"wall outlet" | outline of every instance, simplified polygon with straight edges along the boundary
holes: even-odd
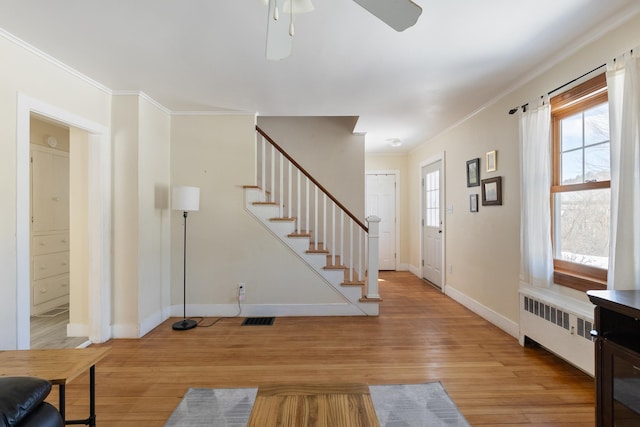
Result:
[[[448,272],[451,273],[453,272],[453,268],[452,264],[449,264],[448,268]]]
[[[246,288],[246,284],[244,283],[238,283],[238,299],[241,301],[243,301],[245,297]]]

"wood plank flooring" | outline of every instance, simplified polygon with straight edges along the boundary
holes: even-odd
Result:
[[[35,349],[72,348],[77,347],[88,341],[88,337],[67,337],[67,326],[69,319],[68,304],[50,312],[59,311],[61,313],[54,315],[45,314],[36,316],[31,316],[30,321],[30,348]]]
[[[589,426],[594,424],[594,383],[592,378],[540,348],[524,348],[513,338],[407,272],[382,272],[379,292],[384,299],[378,317],[278,317],[273,326],[241,326],[242,318],[223,319],[212,327],[199,327],[189,331],[172,331],[171,324],[177,319],[169,319],[140,340],[112,340],[99,346],[111,346],[111,353],[96,366],[98,426],[162,426],[189,387],[254,387],[271,384],[389,384],[440,381],[468,421],[475,426],[490,425]],[[85,417],[88,405],[88,375],[83,375],[67,387],[67,411],[71,418]],[[54,391],[49,399],[54,403],[58,400]],[[203,325],[216,319],[204,319]]]

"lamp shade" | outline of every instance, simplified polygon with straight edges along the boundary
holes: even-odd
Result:
[[[200,187],[179,186],[177,187],[173,187],[172,192],[172,209],[186,212],[189,211],[199,211]]]

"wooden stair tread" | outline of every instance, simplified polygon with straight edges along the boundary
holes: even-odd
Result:
[[[359,302],[367,302],[378,303],[383,301],[383,299],[381,298],[375,298],[363,297],[359,299]]]
[[[301,232],[296,232],[288,234],[288,237],[295,238],[308,238],[312,235],[308,232],[299,231]]]
[[[275,222],[293,222],[297,220],[295,217],[273,217],[275,218],[271,218],[268,220]]]
[[[274,202],[266,201],[262,202],[252,202],[253,205],[263,205],[278,206],[278,204]]]

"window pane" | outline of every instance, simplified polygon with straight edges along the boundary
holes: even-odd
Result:
[[[563,185],[569,184],[584,183],[583,174],[582,155],[584,150],[577,150],[562,154],[562,162],[561,166],[562,182]]]
[[[610,195],[610,189],[602,189],[570,192],[556,193],[554,206],[555,212],[555,245],[554,249],[555,258],[585,265],[608,269],[609,241]]]
[[[609,141],[609,114],[608,103],[605,103],[585,111],[584,115],[585,127],[585,146],[591,145],[603,142]]]
[[[582,135],[583,126],[582,113],[580,113],[566,118],[561,121],[561,150],[562,152],[578,148],[583,146],[583,133]]]
[[[585,181],[605,181],[610,180],[610,143],[605,143],[585,148]]]

